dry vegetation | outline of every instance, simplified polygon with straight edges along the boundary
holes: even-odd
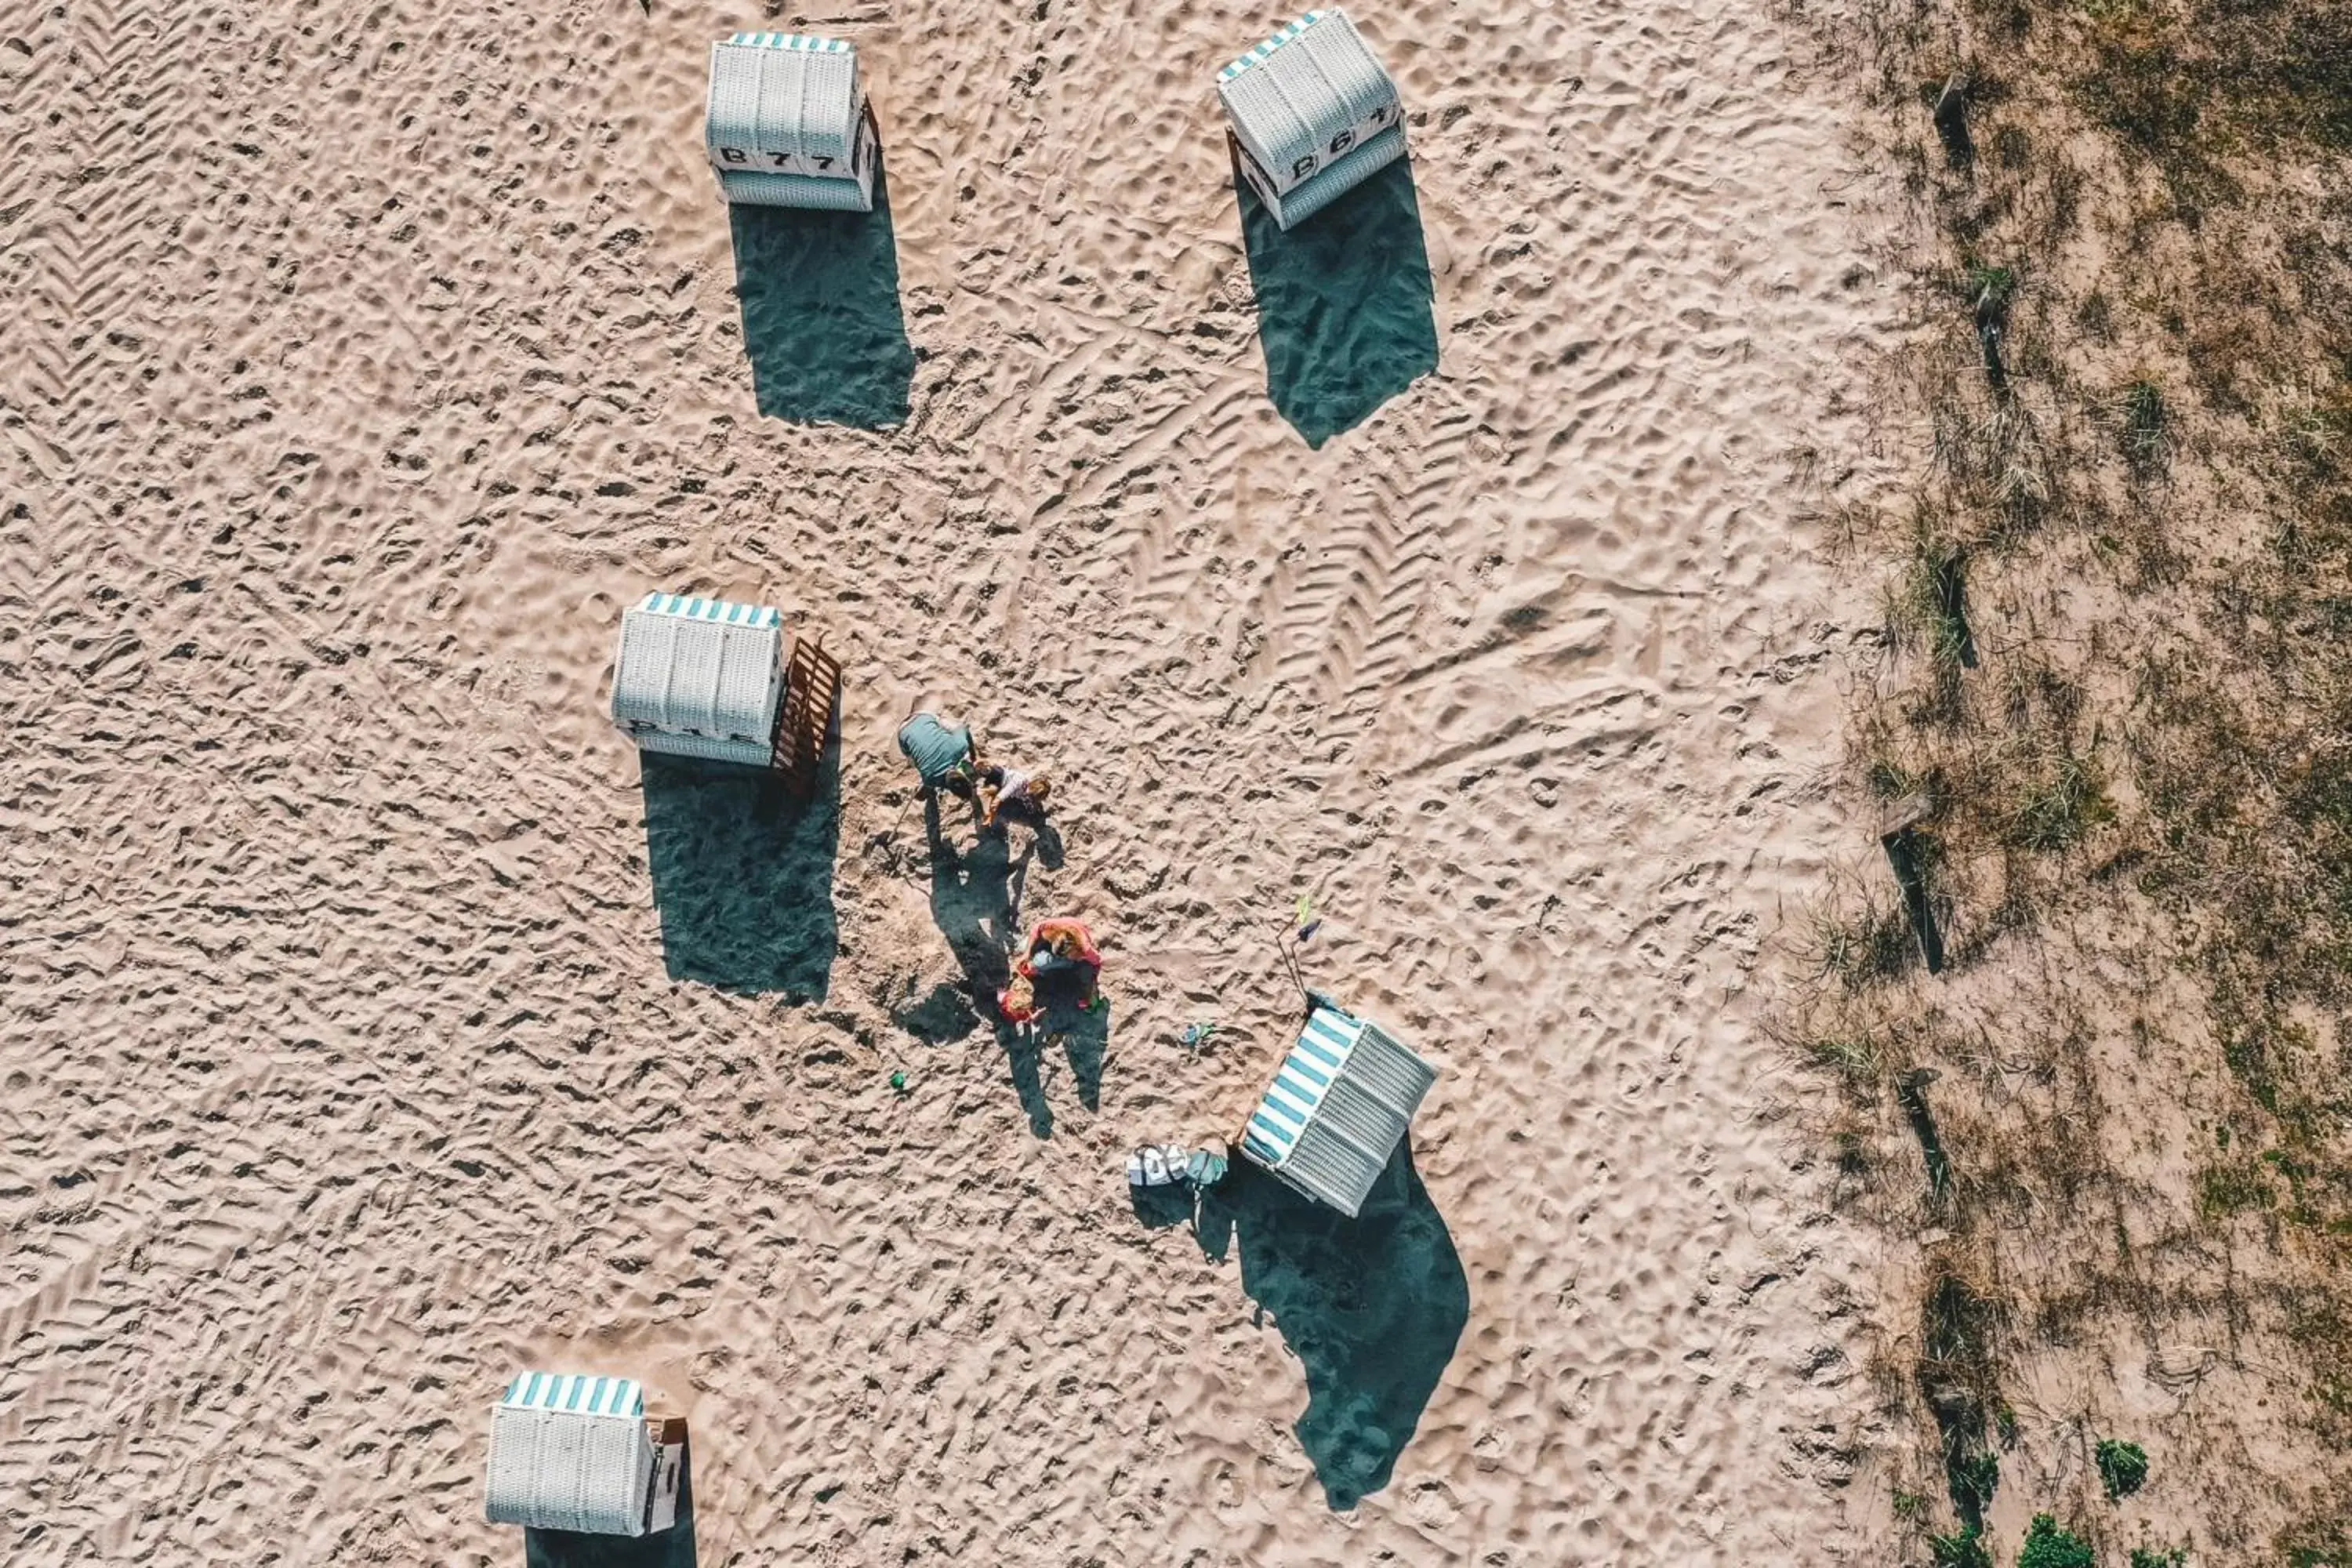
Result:
[[[1918,820],[1815,933],[1821,983],[1789,1010],[1790,1046],[1838,1087],[1826,1118],[1845,1199],[1906,1237],[1877,1372],[1889,1421],[1918,1442],[1886,1453],[1887,1518],[1916,1563],[2098,1562],[2352,1564],[2352,6],[2340,0],[1958,0],[1879,5],[1863,25],[1822,25],[1829,48],[1882,96],[1884,144],[1916,204],[1920,327],[1889,374],[1887,432],[1916,481],[1905,506],[1840,511],[1854,559],[1885,574],[1885,658],[1856,695],[1856,784]],[[2134,1438],[2147,1445],[2145,1479],[2116,1479]],[[1914,930],[1925,916],[1942,947],[1931,976]]]

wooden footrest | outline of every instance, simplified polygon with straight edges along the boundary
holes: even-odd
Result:
[[[841,666],[822,646],[822,639],[811,640],[795,637],[786,670],[784,699],[779,712],[772,763],[782,778],[789,798],[805,803],[814,794],[841,683]]]

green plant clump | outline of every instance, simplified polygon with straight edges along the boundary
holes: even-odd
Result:
[[[2060,852],[2078,845],[2095,826],[2113,820],[2115,814],[2096,769],[2085,759],[2067,753],[2059,757],[2051,771],[2028,780],[2023,794],[2005,823],[2007,839],[2021,848]]]
[[[2138,1444],[2112,1438],[2099,1442],[2095,1450],[2095,1462],[2109,1500],[2114,1500],[2136,1492],[2145,1484],[2149,1466],[2145,1453]]]
[[[1817,922],[1816,935],[1823,973],[1836,976],[1850,990],[1859,990],[1903,973],[1911,960],[1913,940],[1903,915],[1867,907],[1851,923],[1825,918]]]
[[[1982,1542],[1980,1529],[1975,1525],[1965,1525],[1952,1536],[1930,1536],[1929,1545],[1935,1568],[1992,1568],[1990,1555]]]
[[[2182,1568],[2186,1561],[2186,1549],[2177,1548],[2166,1550],[2140,1547],[2132,1549],[2130,1555],[2130,1568]]]
[[[2095,1559],[2090,1544],[2070,1531],[2060,1528],[2052,1514],[2035,1514],[2017,1560],[2017,1568],[2095,1568]]]
[[[1979,1510],[1990,1503],[1998,1486],[1999,1468],[1997,1456],[1988,1449],[1980,1449],[1974,1454],[1954,1458],[1949,1464],[1949,1481],[1956,1492],[1964,1492],[1974,1499]]]
[[[2160,468],[2167,446],[2166,428],[2168,412],[2159,389],[2151,382],[2142,378],[2126,387],[2121,398],[2123,444],[2126,458],[2135,471],[2145,476]]]

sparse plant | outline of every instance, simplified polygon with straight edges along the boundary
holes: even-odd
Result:
[[[1822,973],[1835,977],[1849,991],[1862,990],[1901,974],[1909,965],[1914,950],[1913,939],[1901,914],[1867,904],[1850,921],[1823,916],[1816,921],[1815,941]]]
[[[1909,1491],[1897,1486],[1893,1491],[1893,1510],[1896,1519],[1907,1521],[1916,1521],[1925,1519],[1930,1500],[1926,1495]]]
[[[1954,538],[1922,527],[1915,533],[1912,556],[1900,581],[1887,595],[1885,613],[1889,632],[1898,646],[1910,646],[1924,636],[1931,660],[1940,668],[1973,663],[1974,650],[1964,614],[1966,552]]]
[[[1963,1455],[1954,1459],[1951,1466],[1951,1480],[1955,1488],[1968,1494],[1979,1510],[1989,1507],[1998,1489],[1999,1464],[1997,1456],[1988,1448]]]
[[[2094,289],[2076,308],[2075,318],[2078,324],[2085,333],[2097,340],[2105,341],[2112,339],[2116,331],[2112,303],[2104,290]]]
[[[2078,1536],[2060,1527],[2052,1514],[2039,1513],[2033,1517],[2017,1560],[2017,1568],[2095,1568],[2095,1560],[2090,1545]]]
[[[2187,1554],[2184,1548],[2159,1549],[2145,1547],[2135,1547],[2130,1551],[2129,1561],[2130,1568],[2184,1568]]]
[[[1866,771],[1866,784],[1873,796],[1881,801],[1898,801],[1929,785],[1928,777],[1890,759],[1881,758],[1873,762]]]
[[[2057,756],[2049,765],[2030,776],[2004,824],[2004,837],[2018,847],[2042,851],[2063,851],[2078,846],[2093,828],[2113,819],[2114,813],[2096,769],[2088,759],[2067,752]]]
[[[2032,928],[2017,955],[2065,980],[2016,999],[2042,1006],[2137,960],[2193,977],[2205,994],[2197,1037],[2139,1051],[2173,1079],[2113,1089],[2121,1100],[2210,1083],[2234,1101],[2191,1149],[2193,1224],[2258,1218],[2273,1244],[2253,1273],[2173,1280],[2155,1259],[2190,1236],[2092,1221],[2069,1200],[2103,1176],[2097,1090],[2065,1098],[2097,1054],[2073,1050],[1975,1073],[1941,1112],[1954,1136],[1925,1216],[1937,1229],[1916,1368],[1962,1529],[1935,1542],[1939,1564],[1985,1561],[1979,1494],[2007,1431],[1979,1295],[1949,1278],[1963,1267],[1989,1297],[2021,1252],[2031,1258],[2001,1307],[2060,1345],[2124,1298],[2153,1320],[2214,1305],[2310,1362],[2303,1413],[2330,1461],[2272,1548],[2284,1563],[2352,1564],[2351,1376],[2352,1170],[2342,1152],[2352,1026],[2352,683],[2343,659],[2352,613],[2352,275],[2334,225],[2312,217],[2310,192],[2333,188],[2352,139],[2352,6],[2342,0],[1980,0],[1954,17],[1969,58],[1951,58],[1953,30],[1914,7],[1869,8],[1869,44],[1902,110],[1907,183],[1938,219],[1948,258],[1938,330],[1907,363],[1933,444],[1909,525],[1874,510],[1894,637],[1921,657],[1874,673],[1853,758],[1876,800],[1898,801],[1932,775],[1939,809],[1920,844],[1950,846],[1936,892],[1963,966],[2003,931]],[[1871,932],[1855,926],[1824,971],[1847,980],[1846,1013],[1814,1043],[1825,1066],[1844,1074],[1874,1042],[1870,1098],[1842,1097],[1847,1115],[1912,1113],[1897,1068],[1931,1058],[1905,1029],[1918,995],[1872,984]],[[1970,607],[1986,658],[1964,677],[1937,582],[1940,560],[1997,561]],[[1939,174],[1912,93],[1921,86],[1981,148],[1965,177]],[[2090,1549],[2045,1514],[2024,1542],[2021,1568],[2081,1568]],[[2098,1468],[2113,1498],[2142,1483],[2145,1453],[2110,1438]],[[2050,1126],[2022,1129],[2010,1085],[2022,1076],[2058,1098]],[[1870,1176],[1913,1217],[1915,1162],[1883,1157]],[[2089,900],[2140,904],[2128,925],[2081,920]],[[2181,1549],[2135,1551],[2132,1568],[2181,1568]],[[1888,964],[1911,962],[1899,921],[1885,921]],[[2043,686],[2035,667],[2061,647],[2066,678]],[[2144,489],[2169,471],[2182,482],[2158,507]],[[2294,1303],[2265,1322],[2249,1292]],[[2045,1224],[2085,1245],[2042,1247]],[[2118,500],[2117,455],[2134,485]]]
[[[2162,468],[2168,448],[2168,409],[2161,393],[2153,382],[2143,377],[2129,384],[2117,399],[2120,431],[2125,456],[2134,473],[2143,479],[2153,475]]]
[[[2141,1446],[2132,1442],[2110,1438],[2103,1440],[2095,1447],[2095,1463],[2108,1499],[2116,1500],[2138,1491],[2146,1482],[2148,1468],[2147,1457]]]
[[[1979,320],[1997,319],[2006,314],[2013,301],[2019,284],[2019,275],[2012,268],[1980,265],[1969,267],[1964,277],[1963,287],[1970,306]]]
[[[2341,390],[2329,399],[2300,402],[2284,410],[2280,421],[2280,440],[2289,454],[2311,472],[2324,476],[2335,474],[2352,435],[2352,403]]]
[[[1816,1065],[1832,1071],[1857,1089],[1874,1084],[1880,1075],[1882,1060],[1875,1042],[1865,1035],[1832,1034],[1807,1038],[1801,1047],[1806,1057]]]

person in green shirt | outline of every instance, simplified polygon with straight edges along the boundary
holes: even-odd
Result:
[[[926,795],[943,788],[961,798],[970,799],[979,759],[976,745],[970,726],[951,721],[928,710],[919,708],[902,723],[898,733],[898,748],[916,768]]]
[[[956,858],[943,837],[939,802],[942,789],[977,807],[976,779],[980,761],[971,727],[947,719],[923,706],[920,700],[897,732],[899,750],[918,770],[927,839],[935,861],[944,856],[950,864]]]

